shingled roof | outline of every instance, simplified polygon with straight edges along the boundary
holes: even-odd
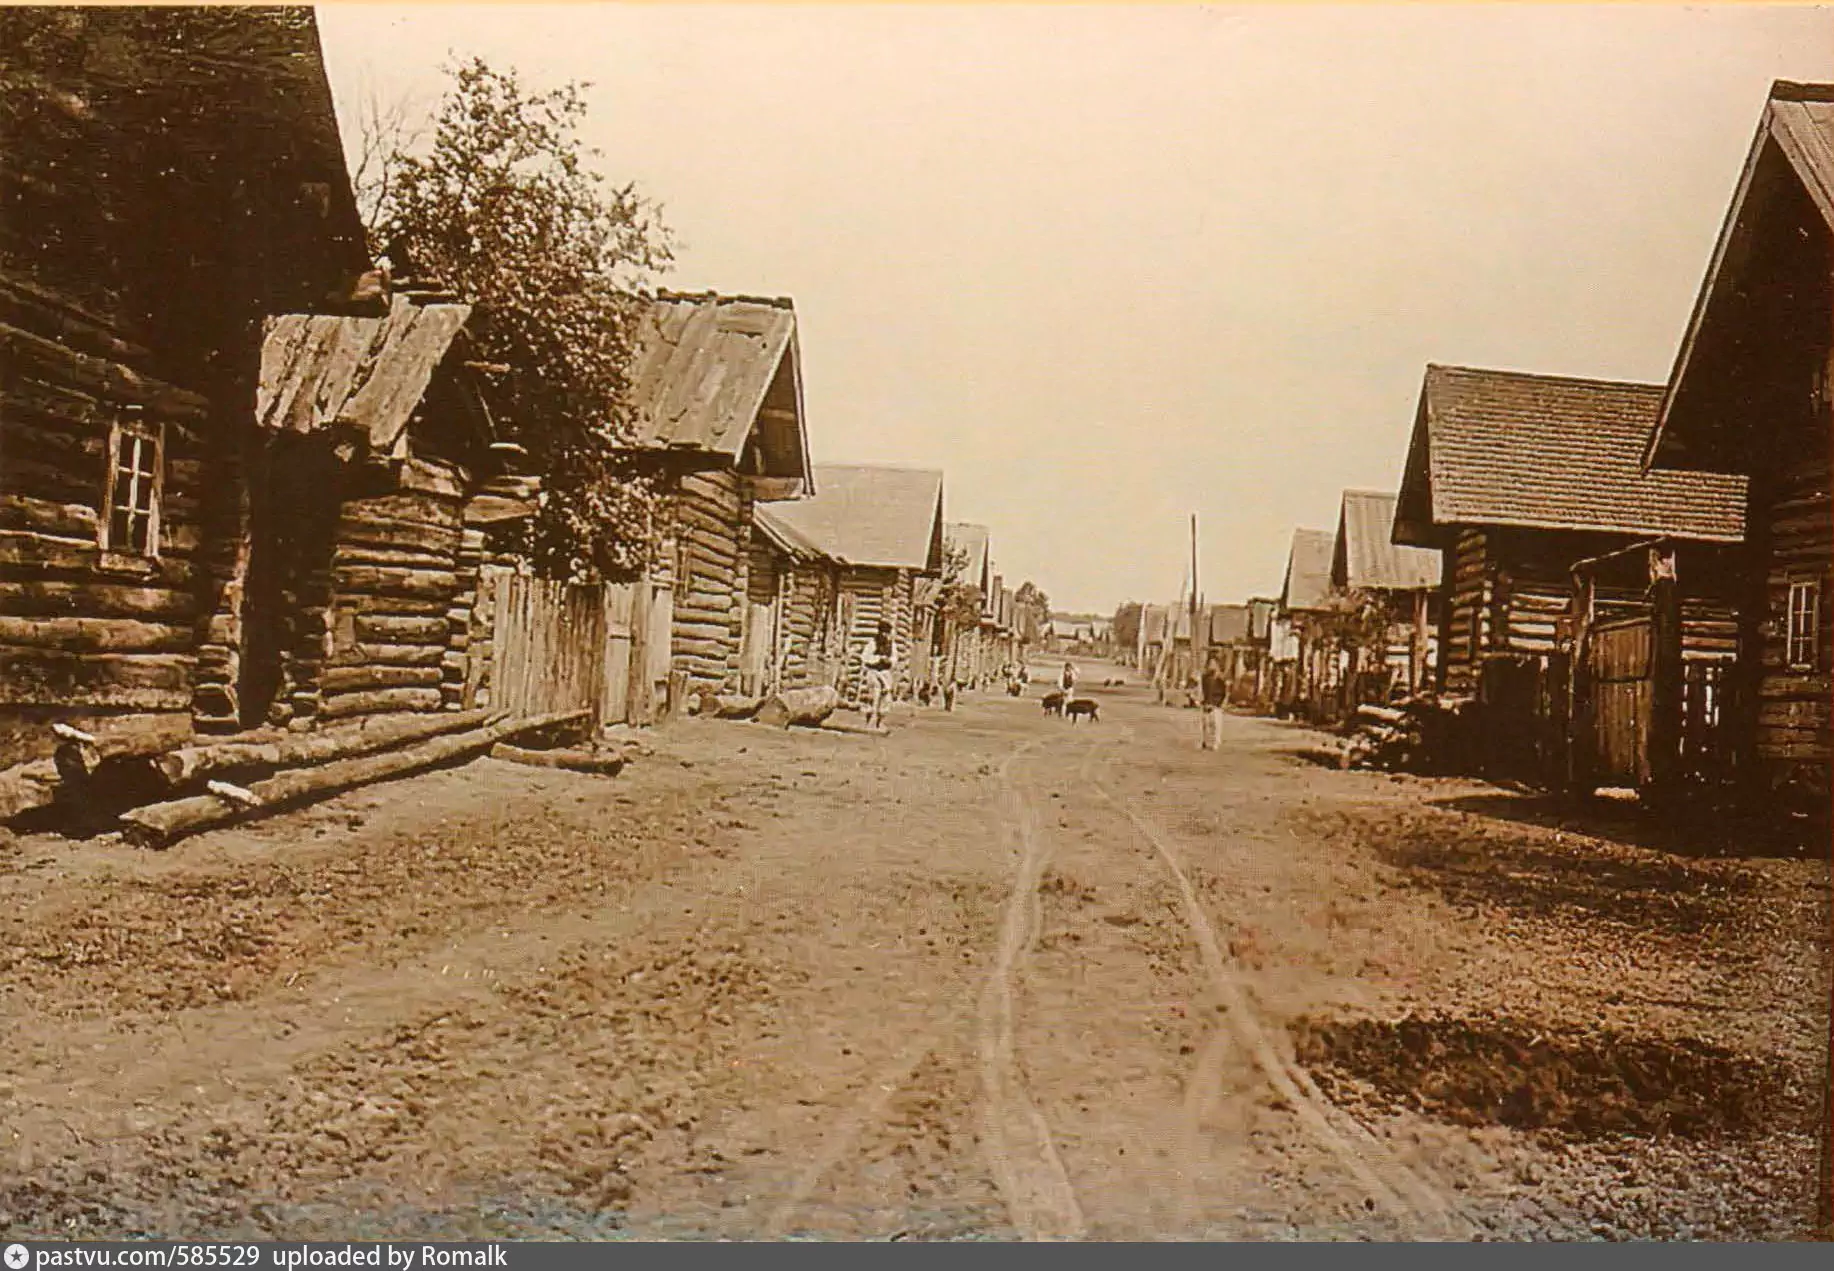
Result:
[[[1392,539],[1397,499],[1396,494],[1361,490],[1344,491],[1333,552],[1332,581],[1336,587],[1367,590],[1412,591],[1438,587],[1443,572],[1440,551],[1396,544]]]
[[[263,344],[256,407],[257,424],[266,429],[306,433],[337,425],[362,430],[372,451],[379,454],[393,450],[472,311],[470,305],[450,303],[419,304],[398,295],[384,318],[289,313],[269,320]]]
[[[812,497],[756,507],[753,519],[774,536],[784,541],[805,543],[839,564],[936,572],[942,567],[943,524],[942,519],[943,473],[937,470],[857,465],[816,465],[814,476],[816,492]]]
[[[1334,538],[1330,531],[1303,528],[1294,530],[1280,601],[1281,611],[1288,612],[1321,610],[1329,607],[1331,591],[1331,566]]]
[[[1439,545],[1456,526],[1493,525],[1729,541],[1743,538],[1744,479],[1713,473],[1643,470],[1642,459],[1664,393],[1661,386],[1429,364],[1425,375],[1395,519],[1394,542],[1423,546]]]
[[[1744,280],[1754,256],[1754,244],[1767,236],[1804,235],[1819,217],[1823,237],[1834,232],[1834,84],[1804,84],[1780,81],[1772,85],[1682,340],[1658,420],[1648,439],[1647,455],[1657,463],[1709,467],[1718,462],[1732,462],[1749,449],[1749,439],[1726,427],[1726,411],[1718,408],[1708,382],[1723,378],[1744,352],[1751,333],[1750,287]],[[1737,385],[1727,394],[1735,400],[1743,395]]]
[[[641,318],[629,392],[637,443],[644,448],[702,453],[737,462],[757,430],[766,476],[810,477],[794,310],[790,300],[663,292],[649,303]]]

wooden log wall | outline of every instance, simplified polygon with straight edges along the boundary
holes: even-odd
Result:
[[[1763,596],[1765,616],[1761,626],[1761,671],[1757,685],[1756,746],[1758,758],[1772,768],[1772,779],[1783,777],[1799,765],[1827,765],[1833,757],[1830,704],[1834,696],[1834,605],[1829,595],[1834,576],[1834,495],[1831,491],[1828,441],[1825,431],[1796,437],[1792,456],[1774,482],[1775,493],[1759,512],[1768,544]],[[1820,582],[1820,608],[1815,666],[1806,669],[1789,666],[1787,656],[1788,604],[1791,583],[1804,580]]]
[[[691,473],[682,477],[672,500],[673,531],[678,540],[672,631],[673,669],[688,676],[690,692],[736,688],[742,656],[751,533],[752,497],[748,480],[730,470]]]
[[[827,570],[811,562],[799,562],[790,568],[786,591],[783,624],[785,638],[784,681],[788,688],[828,683],[828,649],[834,600]]]
[[[468,578],[460,560],[465,555],[462,496],[454,491],[410,490],[345,502],[337,525],[327,662],[315,678],[304,667],[295,701],[298,712],[335,720],[391,711],[437,711],[450,702],[462,706],[465,666],[451,657],[456,635],[471,640],[471,610],[462,603],[467,580],[475,592],[475,563]]]
[[[34,722],[50,716],[98,721],[96,731],[187,730],[196,662],[201,505],[210,421],[207,399],[152,377],[143,370],[147,355],[106,321],[23,281],[0,275],[0,415],[0,764],[40,757],[51,749],[48,730]],[[142,556],[100,548],[100,532],[108,475],[110,427],[130,407],[164,430],[165,459],[157,555]]]
[[[1446,596],[1439,646],[1443,660],[1443,685],[1448,692],[1471,693],[1477,688],[1476,667],[1490,638],[1490,610],[1493,576],[1487,535],[1479,529],[1460,532],[1451,551],[1445,552]]]

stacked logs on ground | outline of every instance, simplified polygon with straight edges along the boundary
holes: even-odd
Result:
[[[792,725],[819,727],[840,705],[840,693],[830,685],[782,690],[765,700],[754,716],[757,721],[772,727],[787,728]]]
[[[579,710],[502,720],[463,732],[436,737],[402,749],[337,760],[319,766],[286,770],[246,787],[246,797],[229,798],[215,793],[149,805],[125,814],[122,819],[126,841],[137,846],[164,847],[189,834],[372,782],[402,776],[487,751],[500,742],[575,725],[589,716],[589,711]]]
[[[1463,699],[1443,699],[1430,695],[1417,695],[1390,706],[1360,704],[1348,722],[1349,734],[1342,753],[1344,766],[1389,771],[1404,771],[1427,774],[1449,771],[1455,767]]]

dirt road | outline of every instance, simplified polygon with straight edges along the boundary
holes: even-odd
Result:
[[[109,841],[0,840],[0,1233],[65,1235],[1032,1238],[1800,1237],[1812,1219],[1818,1103],[1828,1036],[1828,870],[1824,860],[1693,857],[1643,843],[1634,817],[1573,825],[1535,799],[1475,784],[1334,771],[1303,758],[1311,736],[1293,724],[1234,717],[1218,755],[1195,749],[1196,717],[1116,688],[1093,725],[1045,718],[1034,695],[898,716],[884,738],[688,720],[655,734],[655,753],[613,779],[479,761],[145,854]]]

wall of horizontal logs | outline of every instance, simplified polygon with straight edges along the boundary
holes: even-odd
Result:
[[[675,672],[687,675],[690,692],[737,689],[746,614],[753,500],[749,480],[730,470],[689,473],[681,478],[671,502],[672,527],[677,546],[673,584],[672,661]]]
[[[29,283],[0,276],[0,420],[0,766],[48,754],[54,744],[47,721],[67,719],[98,733],[151,732],[181,738],[188,732],[198,615],[196,558],[201,540],[200,495],[205,479],[208,401],[147,374],[148,352],[120,336],[109,322]],[[130,415],[163,434],[164,462],[156,551],[143,554],[101,547],[113,423]]]
[[[458,709],[463,703],[471,609],[468,597],[475,596],[480,534],[468,545],[463,519],[463,474],[455,466],[434,461],[412,461],[419,465],[418,487],[344,502],[338,522],[332,561],[331,637],[326,664],[306,691],[316,696],[316,715],[328,721],[387,712]]]

